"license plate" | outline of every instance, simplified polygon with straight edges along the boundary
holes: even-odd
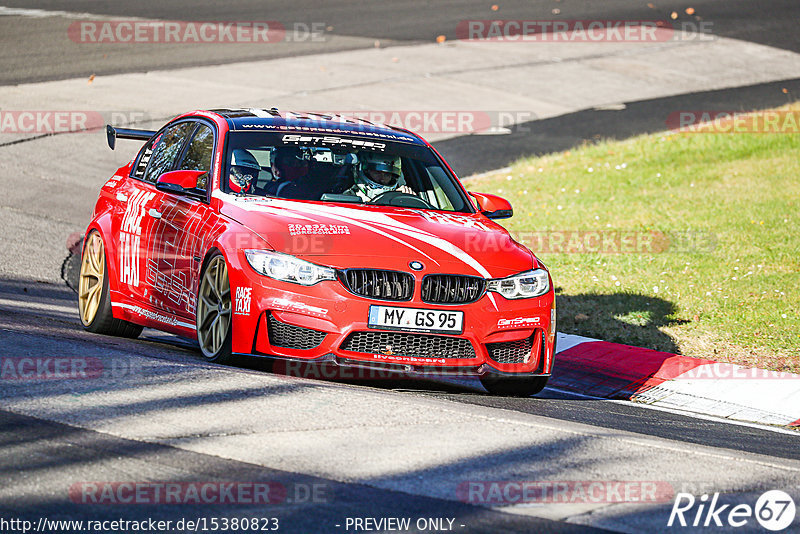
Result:
[[[382,306],[370,306],[368,327],[421,332],[442,333],[461,333],[463,329],[463,311],[435,310]]]

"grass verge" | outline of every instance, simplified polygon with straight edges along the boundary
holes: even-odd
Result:
[[[693,133],[667,133],[642,136],[623,141],[603,141],[562,153],[520,160],[507,172],[486,175],[467,181],[468,190],[498,194],[512,201],[516,216],[502,223],[550,267],[557,290],[559,331],[682,354],[783,371],[800,372],[800,216],[800,133],[712,133],[703,130]],[[779,109],[800,116],[800,103]]]

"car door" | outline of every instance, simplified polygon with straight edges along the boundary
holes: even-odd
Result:
[[[115,262],[117,277],[117,294],[112,300],[128,307],[141,305],[146,294],[145,284],[143,278],[143,266],[146,259],[142,254],[148,249],[147,244],[151,221],[146,215],[158,193],[152,185],[147,183],[143,179],[155,145],[160,140],[160,134],[152,138],[140,151],[130,176],[124,178],[114,190],[116,204],[112,219],[112,230],[115,241],[115,257],[109,260]]]
[[[156,211],[158,217],[152,236],[152,252],[148,265],[148,279],[152,285],[157,307],[172,314],[186,318],[193,318],[195,313],[197,277],[201,266],[203,250],[203,238],[208,234],[205,230],[211,212],[207,200],[207,196],[182,195],[163,192]],[[211,169],[215,140],[213,128],[204,122],[195,122],[187,144],[173,170],[197,170],[205,172],[199,177],[197,192],[206,195]]]
[[[185,123],[180,123],[169,126],[155,135],[141,151],[131,176],[127,178],[126,183],[117,189],[116,193],[120,208],[119,223],[115,227],[117,240],[118,288],[121,294],[137,304],[153,305],[152,284],[147,272],[150,256],[152,233],[156,219],[154,215],[156,206],[160,205],[163,194],[155,188],[155,182],[162,173],[172,169],[178,158],[184,145],[187,132],[193,125]]]

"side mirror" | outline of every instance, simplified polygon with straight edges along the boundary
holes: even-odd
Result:
[[[156,188],[161,191],[179,195],[186,195],[201,198],[205,198],[205,193],[197,188],[199,177],[206,173],[205,171],[191,170],[178,170],[162,174],[156,181]]]
[[[477,203],[479,209],[487,218],[494,219],[501,219],[513,217],[513,209],[510,203],[503,198],[495,195],[482,193],[470,192],[469,194],[474,198]]]

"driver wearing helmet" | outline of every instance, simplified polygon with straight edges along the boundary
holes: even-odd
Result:
[[[356,175],[354,179],[355,185],[344,193],[358,196],[366,202],[370,202],[382,194],[392,191],[410,194],[416,194],[411,188],[404,184],[400,157],[386,154],[374,153],[360,153],[361,160],[357,168]]]
[[[248,150],[242,149],[234,149],[232,153],[229,180],[229,184],[232,191],[236,193],[251,194],[255,192],[256,183],[258,179],[261,169],[259,164],[255,157]]]

